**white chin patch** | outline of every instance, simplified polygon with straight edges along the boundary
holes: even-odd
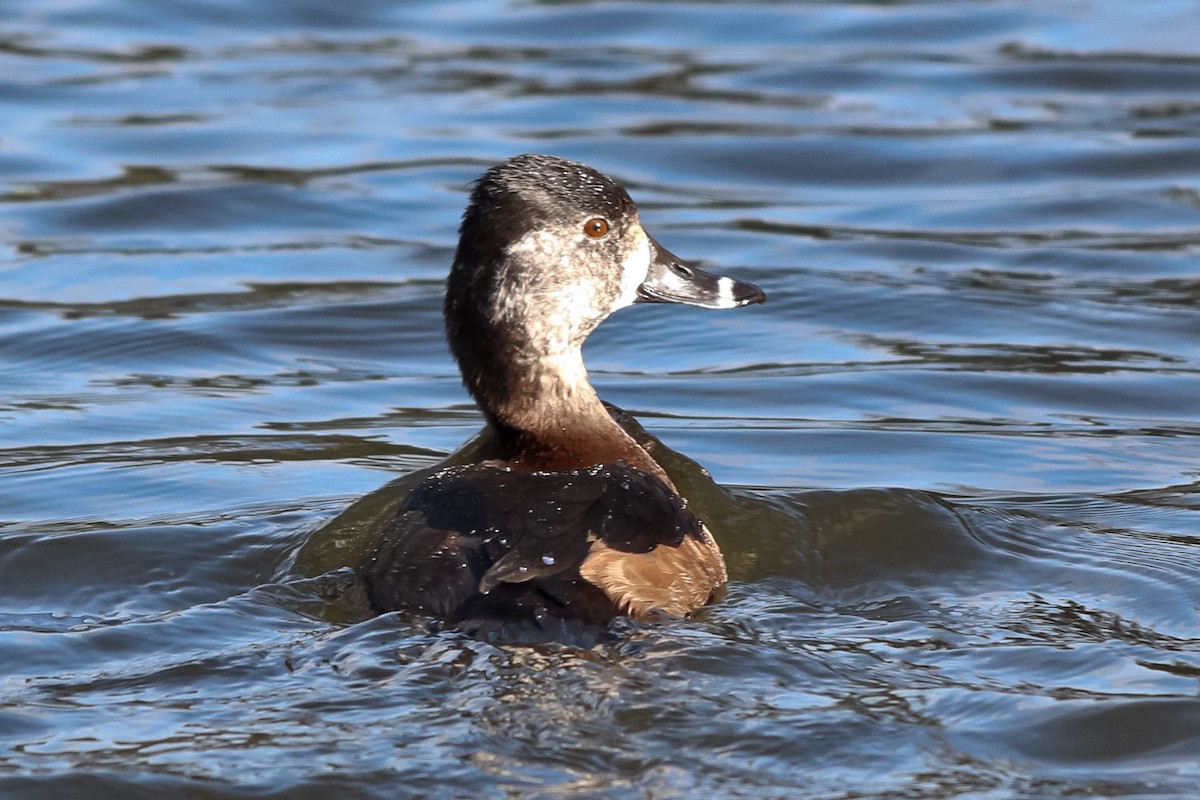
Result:
[[[639,225],[634,233],[637,241],[637,246],[624,261],[621,283],[621,291],[613,310],[631,305],[637,300],[639,286],[647,279],[651,263],[651,248],[649,239]]]

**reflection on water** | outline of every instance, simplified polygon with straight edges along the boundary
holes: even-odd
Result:
[[[0,22],[0,726],[0,793],[7,797],[287,797],[456,795],[554,797],[1193,797],[1200,788],[1200,471],[1198,467],[1200,174],[1200,20],[1186,3],[685,2],[175,4],[148,12],[139,3],[18,3]],[[495,647],[394,615],[371,617],[346,562],[406,483],[476,434],[479,424],[441,337],[440,292],[470,180],[499,158],[539,150],[589,162],[626,182],[666,246],[764,286],[771,302],[734,316],[649,306],[620,313],[589,342],[588,361],[598,388],[676,452],[667,466],[724,546],[733,580],[724,601],[673,625],[622,624],[617,642],[596,649]]]

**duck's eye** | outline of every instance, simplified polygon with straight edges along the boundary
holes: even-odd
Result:
[[[604,237],[610,231],[610,225],[608,221],[601,217],[595,217],[587,220],[584,224],[584,232],[588,237],[596,239]]]

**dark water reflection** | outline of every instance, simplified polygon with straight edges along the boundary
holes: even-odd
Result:
[[[1193,797],[1200,793],[1200,348],[1200,14],[1186,2],[531,2],[43,4],[0,3],[0,665],[0,796],[17,798],[510,796],[828,798]],[[427,630],[420,620],[371,616],[345,562],[400,489],[379,487],[437,463],[479,428],[441,337],[440,292],[468,182],[498,158],[539,150],[591,162],[629,185],[652,229],[671,249],[764,285],[769,304],[726,314],[660,307],[623,311],[588,344],[594,382],[681,457],[671,471],[726,549],[733,580],[724,601],[677,625],[624,625],[615,643],[593,649],[502,647]]]

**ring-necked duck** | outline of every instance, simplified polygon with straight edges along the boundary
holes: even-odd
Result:
[[[380,534],[359,568],[374,608],[429,614],[468,629],[518,640],[555,639],[625,616],[683,615],[706,603],[727,578],[724,560],[709,530],[689,509],[662,468],[613,418],[589,382],[581,353],[585,338],[613,311],[635,303],[683,303],[721,310],[765,301],[758,287],[687,266],[646,233],[629,194],[609,178],[584,165],[545,155],[520,155],[488,170],[475,186],[462,221],[457,252],[448,279],[444,309],[448,339],[465,383],[492,428],[491,445],[476,463],[445,468],[418,484]]]

